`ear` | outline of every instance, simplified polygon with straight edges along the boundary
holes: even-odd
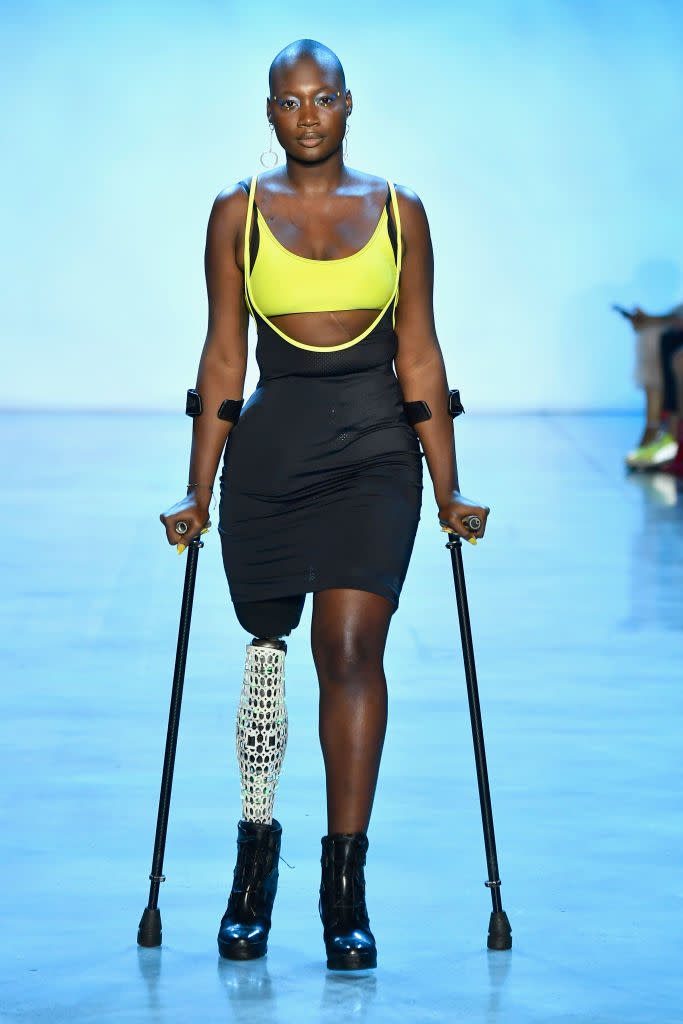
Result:
[[[266,102],[266,110],[268,121],[271,121],[272,115],[272,102],[269,96]]]
[[[345,98],[346,100],[346,111],[348,117],[350,115],[353,107],[352,95],[350,90],[346,90]]]

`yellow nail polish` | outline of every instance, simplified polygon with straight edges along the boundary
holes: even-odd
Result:
[[[468,542],[475,546],[477,545],[477,541],[476,538],[472,537],[468,538],[467,537]]]
[[[208,532],[209,528],[207,527],[206,527],[201,530],[201,534],[205,534]]]
[[[179,555],[183,553],[186,547],[186,545],[179,543],[177,546],[177,552]]]

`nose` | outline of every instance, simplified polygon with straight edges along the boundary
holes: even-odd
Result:
[[[308,127],[318,123],[318,111],[313,100],[304,100],[301,105],[299,112],[298,124],[303,127]]]

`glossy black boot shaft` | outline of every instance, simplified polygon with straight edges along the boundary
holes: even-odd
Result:
[[[278,884],[278,866],[282,832],[281,825],[275,820],[270,824],[262,824],[241,820],[238,824],[238,851],[232,889],[226,911],[222,918],[218,936],[219,954],[227,959],[244,960],[261,957],[266,953],[268,936],[271,925],[271,915]]]
[[[377,959],[375,941],[370,928],[365,899],[365,882],[364,871],[368,841],[365,833],[333,834],[322,838],[322,873],[319,908],[324,928],[324,937],[327,955],[327,967],[332,970],[356,970],[376,967]]]

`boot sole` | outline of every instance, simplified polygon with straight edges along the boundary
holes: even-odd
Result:
[[[351,952],[329,956],[327,960],[327,969],[332,970],[341,971],[371,969],[377,967],[377,958],[376,951],[371,954],[362,954]]]
[[[253,944],[249,945],[245,943],[240,943],[236,944],[223,942],[218,939],[218,948],[220,956],[227,959],[239,961],[244,961],[262,957],[266,954],[267,948],[267,943]]]

